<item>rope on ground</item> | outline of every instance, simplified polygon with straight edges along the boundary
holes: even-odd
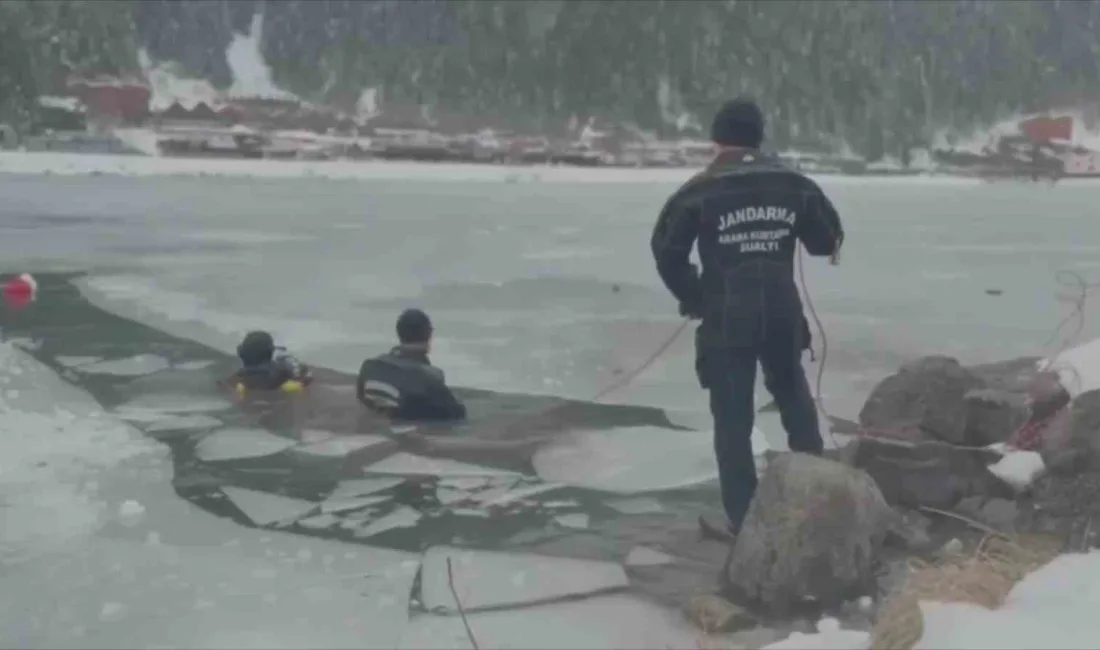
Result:
[[[455,587],[454,580],[451,557],[447,556],[447,568],[448,586],[455,600],[456,606],[463,624],[469,640],[474,650],[480,650],[479,646],[469,624],[463,605]]]

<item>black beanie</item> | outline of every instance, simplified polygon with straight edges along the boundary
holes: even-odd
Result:
[[[252,331],[247,334],[237,348],[237,353],[244,366],[251,367],[270,361],[273,357],[275,347],[272,335],[264,331]]]
[[[720,145],[753,148],[759,148],[763,140],[765,120],[761,110],[753,100],[743,98],[739,98],[725,103],[715,116],[712,124],[711,133],[711,140]]]
[[[410,308],[401,313],[397,321],[396,328],[399,341],[403,344],[413,344],[426,343],[431,337],[433,329],[429,317],[421,309]]]

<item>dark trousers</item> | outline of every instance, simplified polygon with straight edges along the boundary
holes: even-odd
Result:
[[[791,450],[821,455],[823,448],[816,407],[801,361],[803,349],[802,336],[789,331],[769,332],[757,345],[709,347],[701,350],[699,362],[705,385],[710,391],[710,407],[714,420],[714,441],[724,507],[733,530],[740,529],[757,485],[756,469],[751,441],[755,412],[754,397],[757,363],[763,368],[765,386],[774,398]]]

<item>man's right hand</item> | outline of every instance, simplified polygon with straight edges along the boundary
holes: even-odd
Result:
[[[680,303],[679,310],[680,315],[688,318],[692,320],[702,320],[702,310],[697,307],[691,306],[685,303]]]

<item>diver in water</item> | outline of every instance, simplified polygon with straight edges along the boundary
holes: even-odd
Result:
[[[794,274],[795,249],[800,240],[811,255],[837,257],[844,235],[837,212],[819,187],[810,179],[760,151],[765,121],[759,108],[753,101],[738,99],[724,105],[713,121],[711,136],[719,151],[710,165],[673,194],[661,211],[650,242],[659,274],[670,292],[680,301],[680,314],[702,320],[696,334],[696,368],[701,386],[709,390],[722,497],[731,533],[739,532],[758,482],[751,442],[754,421],[754,391],[758,360],[762,367],[765,385],[774,398],[792,451],[821,455],[823,446],[815,403],[800,359],[809,345],[809,332]],[[701,276],[688,259],[696,244],[702,266]]]
[[[466,409],[446,385],[443,371],[431,365],[428,357],[433,330],[430,318],[420,309],[408,309],[401,314],[395,326],[400,344],[386,354],[363,361],[357,381],[357,395],[359,400],[368,407],[393,419],[413,421],[447,421],[460,420],[466,418]]]
[[[271,391],[296,392],[302,389],[313,380],[308,367],[286,352],[285,348],[276,346],[270,333],[263,331],[252,331],[247,334],[236,350],[243,366],[227,382],[235,386],[240,394],[249,391]]]

